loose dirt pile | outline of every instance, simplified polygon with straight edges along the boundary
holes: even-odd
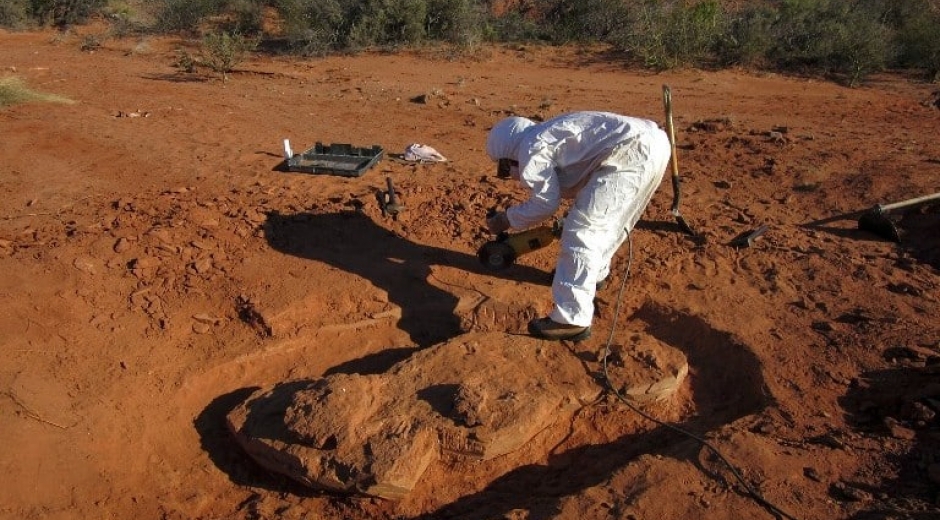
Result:
[[[33,89],[70,98],[74,105],[27,103],[0,110],[0,439],[0,518],[348,518],[772,518],[714,453],[697,441],[639,415],[606,392],[602,358],[611,326],[610,384],[627,391],[641,374],[667,371],[663,348],[688,362],[688,373],[669,400],[643,404],[644,413],[704,438],[738,468],[745,483],[796,519],[930,518],[940,514],[940,390],[935,382],[940,350],[940,210],[930,205],[897,216],[904,241],[896,245],[856,229],[860,210],[940,191],[940,152],[935,87],[890,74],[854,90],[822,81],[740,73],[687,71],[656,75],[628,70],[591,49],[495,48],[457,59],[436,51],[299,60],[258,56],[222,82],[176,72],[174,39],[110,40],[93,52],[82,52],[80,34],[0,33],[0,73],[19,76]],[[524,335],[527,321],[548,311],[553,247],[528,255],[503,274],[482,270],[474,252],[489,237],[481,224],[487,209],[524,199],[518,188],[497,179],[482,149],[488,127],[511,113],[540,119],[579,108],[609,110],[663,121],[661,85],[671,85],[683,186],[682,214],[703,239],[682,235],[669,211],[672,194],[666,181],[615,265],[611,287],[599,294],[593,338],[573,345],[536,342]],[[429,428],[419,477],[396,486],[396,501],[319,492],[256,464],[225,422],[266,390],[319,381],[390,382],[422,358],[439,357],[441,369],[408,375],[436,391],[417,396],[363,392],[425,405],[424,416],[382,411],[404,422],[456,416],[464,429],[484,426],[487,376],[532,392],[526,403],[543,407],[518,417],[538,426],[510,438],[490,457],[444,456],[439,425]],[[278,172],[285,137],[298,152],[318,142],[383,147],[389,155],[360,178]],[[411,143],[429,144],[449,159],[442,163],[412,163],[396,158]],[[487,369],[451,357],[471,339],[500,366]],[[396,220],[384,215],[377,201],[391,177],[404,207]],[[530,382],[568,383],[566,397],[546,403]],[[728,245],[736,236],[766,226],[749,248]],[[325,447],[339,446],[309,421],[301,427]]]

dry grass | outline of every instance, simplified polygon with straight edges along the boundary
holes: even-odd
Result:
[[[65,103],[70,104],[75,101],[57,95],[37,92],[29,88],[20,78],[13,76],[0,78],[0,108],[3,108],[27,102],[44,102]]]

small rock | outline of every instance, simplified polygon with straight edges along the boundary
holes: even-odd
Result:
[[[843,482],[836,482],[832,487],[834,492],[840,497],[850,501],[866,501],[871,500],[872,497],[870,493],[852,486],[848,485]]]
[[[821,477],[815,469],[811,467],[805,467],[804,470],[804,475],[811,480],[818,482],[822,481]]]
[[[916,432],[913,430],[904,426],[898,421],[892,417],[885,417],[883,421],[885,426],[888,428],[892,437],[904,440],[913,440],[916,436]]]
[[[130,242],[125,238],[119,238],[116,242],[113,248],[114,252],[118,253],[122,253],[126,251],[130,248]]]
[[[829,322],[821,321],[813,322],[812,327],[814,330],[822,332],[829,332],[833,331],[833,326]]]
[[[903,282],[901,283],[888,283],[887,289],[891,292],[898,294],[909,295],[913,296],[918,297],[922,296],[923,292],[918,288],[908,283]]]
[[[144,257],[140,258],[136,258],[131,260],[129,264],[130,269],[134,270],[143,269],[149,269],[158,267],[161,263],[160,259],[156,257]]]
[[[811,439],[812,442],[822,445],[837,449],[841,449],[845,448],[845,443],[838,437],[834,433],[830,432]]]
[[[200,314],[193,315],[193,319],[198,322],[207,324],[212,325],[216,325],[222,322],[221,318],[211,316],[207,314],[202,313]]]
[[[765,435],[769,435],[773,433],[776,429],[772,423],[768,421],[763,421],[752,429],[753,432]]]
[[[932,364],[940,361],[940,354],[930,349],[914,346],[894,346],[886,349],[883,356],[887,360],[901,360]]]
[[[210,325],[200,322],[195,322],[192,327],[193,332],[200,334],[207,334],[211,329]]]
[[[164,244],[169,244],[173,242],[173,238],[171,234],[168,230],[159,228],[155,228],[148,232],[148,235],[152,236],[160,242]]]
[[[96,274],[96,265],[93,259],[85,257],[79,257],[74,260],[73,265],[77,269],[88,274]]]
[[[922,403],[918,402],[911,403],[910,411],[910,415],[912,419],[920,423],[927,423],[934,420],[937,414],[933,409]]]
[[[203,258],[193,263],[193,269],[199,274],[206,274],[212,269],[213,265],[211,258]]]

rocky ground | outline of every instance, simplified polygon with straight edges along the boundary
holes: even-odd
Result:
[[[227,80],[175,68],[178,47],[195,44],[170,38],[116,39],[84,51],[82,27],[72,33],[0,33],[0,73],[75,103],[30,103],[0,109],[0,488],[0,518],[283,519],[318,518],[761,518],[926,519],[940,516],[940,290],[940,211],[936,205],[895,212],[900,245],[858,229],[859,216],[872,206],[940,192],[940,94],[935,87],[901,73],[879,75],[858,89],[822,80],[733,71],[683,71],[655,74],[632,69],[597,49],[510,46],[457,54],[440,49],[309,59],[257,56],[242,64]],[[599,294],[594,336],[578,344],[544,343],[524,336],[526,322],[548,310],[553,246],[526,256],[507,272],[482,270],[475,252],[489,237],[481,224],[488,208],[524,199],[524,192],[495,177],[482,149],[488,127],[509,114],[542,118],[577,109],[610,110],[664,122],[662,84],[672,88],[683,189],[680,211],[700,237],[683,234],[669,210],[673,192],[665,181],[632,238],[617,258],[612,286]],[[268,470],[247,452],[226,423],[265,389],[331,385],[353,380],[362,397],[386,396],[368,417],[409,418],[430,424],[415,481],[381,497],[323,491]],[[280,172],[285,137],[297,152],[321,142],[383,147],[386,156],[360,177]],[[630,408],[606,390],[669,374],[664,359],[687,360],[688,374],[664,399]],[[458,417],[463,427],[523,425],[510,436],[492,435],[476,457],[456,456],[440,426],[441,417]],[[360,420],[309,421],[293,407],[291,423],[325,446],[332,446],[326,427],[341,429]],[[448,162],[412,164],[399,156],[411,142],[432,145]],[[404,209],[393,219],[378,205],[390,177]],[[482,411],[478,404],[504,386],[526,397]],[[767,226],[746,248],[731,241]],[[335,409],[371,410],[357,399]],[[461,361],[455,348],[485,356]]]

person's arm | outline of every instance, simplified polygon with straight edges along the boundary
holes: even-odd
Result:
[[[520,183],[530,191],[530,198],[524,203],[508,208],[506,212],[511,227],[517,229],[524,229],[540,223],[554,215],[560,205],[561,194],[560,185],[556,174],[551,151],[548,147],[544,147],[532,155],[521,165],[520,176]]]

